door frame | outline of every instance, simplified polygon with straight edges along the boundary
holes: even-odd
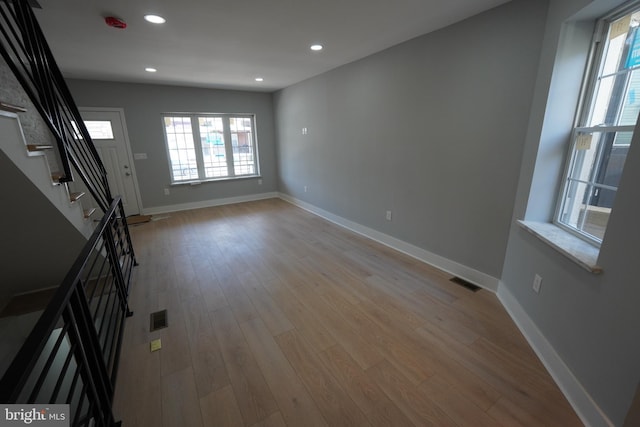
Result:
[[[137,204],[139,208],[138,214],[142,215],[144,211],[141,195],[138,182],[134,159],[129,138],[127,126],[124,112],[124,108],[96,107],[78,107],[81,117],[84,112],[100,113],[101,112],[118,113],[123,130],[125,149],[129,164],[129,167],[132,174],[132,180]]]

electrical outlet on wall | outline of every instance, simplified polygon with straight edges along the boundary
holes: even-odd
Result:
[[[386,210],[386,220],[391,221],[392,219],[392,211],[388,210],[387,212]]]
[[[534,278],[533,284],[532,288],[533,287],[534,292],[539,293],[540,291],[542,281],[542,277],[540,275],[536,274]]]
[[[305,184],[304,189],[305,194],[308,190],[308,188]]]
[[[164,195],[170,195],[170,189],[168,188],[164,188]]]

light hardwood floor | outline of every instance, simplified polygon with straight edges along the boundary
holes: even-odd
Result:
[[[170,217],[131,227],[134,244],[140,265],[135,269],[130,302],[135,315],[127,321],[116,390],[114,411],[125,427],[142,426],[369,426],[574,426],[582,424],[494,295],[484,289],[475,293],[449,281],[451,276],[330,223],[278,199],[255,202],[174,213]],[[149,333],[149,313],[167,308],[169,327]],[[150,340],[161,338],[162,350],[150,353]]]

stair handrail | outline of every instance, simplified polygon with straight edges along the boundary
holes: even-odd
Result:
[[[106,171],[62,74],[59,69],[33,12],[27,0],[0,0],[0,52],[38,111],[56,140],[64,175],[59,182],[70,182],[74,180],[71,165],[103,211],[107,210],[113,198],[108,184]]]
[[[49,371],[42,373],[36,369],[48,369],[39,367],[39,362],[48,356],[50,361],[55,357],[43,353],[55,329],[62,328],[69,333],[69,340],[73,346],[73,357],[85,384],[83,392],[90,401],[90,406],[94,409],[88,415],[97,419],[98,425],[115,425],[111,408],[124,327],[124,318],[131,315],[128,306],[128,286],[135,261],[130,239],[122,239],[122,228],[126,223],[121,197],[116,197],[52,298],[0,381],[0,402],[7,404],[14,403],[42,403],[33,398],[39,391],[31,391],[33,375],[48,375]],[[94,294],[88,289],[92,273],[86,273],[94,268],[96,252],[104,255],[104,261],[108,261],[108,266],[124,266],[124,273],[113,280],[113,293],[119,300],[114,303],[120,318],[119,327],[109,342],[113,348],[107,349],[102,346],[96,324],[99,319],[92,311]],[[113,354],[114,363],[109,366],[104,362],[106,350]],[[72,411],[82,412],[80,408],[71,407]],[[56,383],[63,383],[62,376]]]

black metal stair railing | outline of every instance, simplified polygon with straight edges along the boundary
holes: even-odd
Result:
[[[61,403],[70,405],[71,426],[117,426],[111,409],[125,317],[130,315],[127,302],[128,289],[135,260],[130,240],[126,237],[124,212],[120,198],[116,198],[109,208],[62,284],[55,294],[0,382],[0,402],[9,404],[16,403],[26,404]]]
[[[0,403],[36,404],[41,403],[66,403],[70,405],[73,426],[117,426],[111,409],[125,318],[130,314],[127,301],[132,272],[136,261],[121,199],[113,197],[109,188],[106,171],[27,0],[0,0],[0,53],[41,115],[56,140],[63,174],[59,182],[70,182],[79,177],[105,214],[80,255],[0,381]]]
[[[113,198],[108,185],[106,172],[84,123],[31,8],[26,0],[0,0],[0,52],[16,77],[36,107],[56,140],[64,174],[60,182],[73,182],[73,170],[80,177],[101,209],[106,212]]]

